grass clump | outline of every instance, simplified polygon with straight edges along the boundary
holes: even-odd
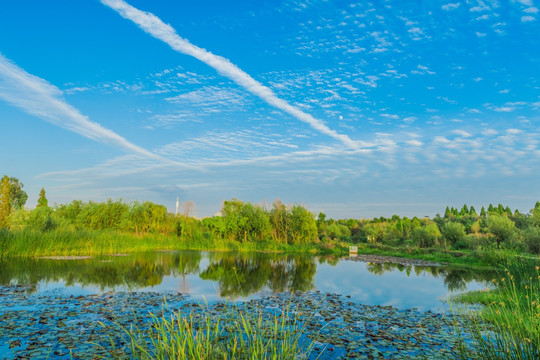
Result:
[[[193,359],[270,359],[274,360],[297,359],[306,359],[311,348],[311,342],[304,334],[304,326],[297,316],[287,309],[278,314],[270,313],[259,308],[245,310],[234,306],[224,305],[213,310],[202,306],[199,311],[192,311],[186,316],[178,312],[168,317],[164,315],[158,316],[153,315],[149,326],[133,326],[128,329],[123,329],[125,334],[123,341],[126,345],[120,349],[116,348],[115,343],[111,335],[110,355],[117,359]]]
[[[470,322],[466,325],[466,329],[472,336],[472,340],[468,342],[462,341],[460,354],[463,359],[540,359],[540,267],[537,261],[522,261],[510,264],[505,268],[499,279],[493,279],[494,289],[466,294],[456,298],[459,302],[484,304],[481,310],[469,314]]]

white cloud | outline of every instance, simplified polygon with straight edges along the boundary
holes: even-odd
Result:
[[[420,141],[415,139],[411,140],[409,140],[405,141],[405,143],[412,146],[419,147],[423,145],[424,144]]]
[[[510,134],[519,134],[523,132],[523,131],[519,129],[509,128],[511,129],[507,129],[506,132]]]
[[[495,111],[498,112],[511,112],[515,110],[515,107],[509,106],[502,106],[498,107],[495,107],[491,109]]]
[[[524,13],[535,14],[539,12],[538,8],[534,7],[530,7],[522,11],[526,12]]]
[[[78,110],[67,103],[62,97],[62,91],[42,78],[30,74],[0,54],[0,98],[30,114],[38,117],[53,124],[93,140],[117,147],[132,153],[155,159],[166,160],[159,156],[130,142],[121,136],[95,122],[90,121],[87,116],[81,114]]]
[[[458,130],[454,130],[451,132],[457,135],[459,135],[463,137],[471,137],[472,135],[468,132],[463,130],[457,129]]]
[[[533,6],[533,4],[532,0],[516,0],[520,3],[526,6],[530,6],[529,7]]]
[[[176,51],[184,54],[192,56],[215,69],[224,76],[232,80],[251,93],[259,97],[271,105],[291,115],[297,119],[310,125],[312,128],[341,142],[347,146],[353,148],[357,148],[357,143],[349,138],[347,135],[341,134],[331,129],[322,121],[305,112],[276,96],[271,89],[263,85],[232,63],[231,61],[192,44],[187,40],[179,36],[171,26],[163,22],[156,16],[150,13],[139,10],[133,7],[122,0],[100,0],[103,4],[110,7],[119,13],[123,17],[134,22],[143,30],[154,37],[163,41]]]
[[[486,129],[486,130],[481,131],[482,135],[487,136],[493,136],[498,134],[498,132],[496,130],[492,129]]]
[[[446,11],[454,10],[458,8],[462,4],[458,3],[450,3],[443,5],[441,8]]]
[[[526,15],[528,16],[525,16],[521,17],[521,21],[524,22],[529,22],[537,20],[532,16]]]

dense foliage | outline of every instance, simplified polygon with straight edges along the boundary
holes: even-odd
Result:
[[[26,194],[21,194],[22,185],[17,179],[4,176],[0,184],[0,228],[8,228],[12,231],[113,231],[143,236],[150,234],[178,238],[179,242],[196,242],[202,246],[213,243],[260,244],[257,248],[274,248],[278,245],[301,246],[309,244],[330,249],[338,245],[364,243],[366,247],[388,247],[412,250],[433,249],[440,251],[462,251],[475,253],[487,263],[494,263],[501,254],[522,253],[540,254],[540,202],[528,213],[512,212],[508,206],[490,204],[486,210],[483,206],[478,213],[473,206],[463,205],[461,210],[447,207],[443,217],[438,214],[433,218],[402,217],[395,215],[389,218],[329,220],[324,213],[314,214],[301,205],[286,205],[277,199],[271,206],[264,207],[235,199],[224,201],[221,214],[199,220],[188,213],[176,215],[168,213],[165,206],[149,202],[125,202],[121,200],[100,202],[74,200],[70,203],[50,206],[43,188],[41,190],[36,208],[30,211],[19,205],[26,200]],[[19,200],[14,203],[14,185]]]

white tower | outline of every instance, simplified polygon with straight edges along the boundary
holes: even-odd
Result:
[[[179,197],[177,197],[176,204],[176,208],[175,215],[178,215],[179,209]]]

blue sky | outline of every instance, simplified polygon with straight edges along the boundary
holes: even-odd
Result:
[[[391,1],[361,2],[321,0],[281,1],[167,1],[117,0],[53,1],[21,0],[0,5],[0,173],[20,178],[29,194],[28,207],[34,207],[41,186],[46,189],[50,203],[64,203],[75,199],[103,201],[107,198],[156,201],[173,211],[176,199],[195,201],[198,216],[209,216],[220,210],[222,201],[235,197],[247,201],[270,204],[276,197],[287,203],[299,203],[335,218],[443,214],[445,206],[504,204],[527,212],[540,197],[540,35],[538,0],[500,1]]]

